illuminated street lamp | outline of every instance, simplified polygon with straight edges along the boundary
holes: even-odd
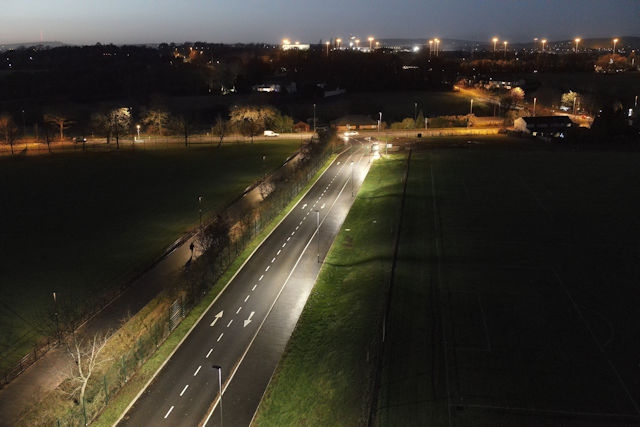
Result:
[[[577,38],[573,41],[575,41],[575,53],[577,53],[578,52],[579,42],[582,40],[579,38]]]
[[[341,38],[337,38],[336,41],[337,45],[337,49],[340,49],[342,40]]]
[[[436,37],[434,41],[435,43],[435,55],[438,56],[439,46],[440,40],[437,38]]]
[[[326,54],[328,58],[329,55],[329,47],[330,43],[328,40],[326,43]]]
[[[370,36],[368,37],[369,45],[369,49],[371,52],[372,48],[372,44],[374,40],[374,37]]]
[[[141,126],[138,124],[137,126],[136,124],[137,134],[137,139],[140,140],[140,130]]]
[[[359,50],[359,47],[360,39],[355,39],[356,49],[357,50]]]
[[[613,54],[615,54],[616,50],[616,45],[619,40],[618,38],[614,38],[613,41]]]
[[[429,45],[429,52],[430,56],[432,55],[433,45],[434,41],[432,40],[430,40],[428,41]]]
[[[541,42],[542,47],[542,51],[543,53],[545,49],[545,45],[547,41],[546,39],[542,39]]]
[[[493,52],[495,58],[496,51],[496,47],[498,40],[497,36],[496,38],[495,36],[492,40],[493,44]]]
[[[506,59],[507,52],[507,48],[508,42],[506,41],[502,42],[504,43],[504,56]]]

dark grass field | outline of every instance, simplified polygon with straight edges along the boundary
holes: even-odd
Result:
[[[445,147],[437,142],[413,151],[396,280],[393,288],[388,351],[385,355],[377,417],[377,425],[510,426],[605,426],[640,425],[640,292],[640,226],[638,190],[640,186],[640,153],[634,150],[535,145],[517,140],[498,142],[482,140],[472,144]]]
[[[100,296],[123,285],[133,275],[145,268],[177,239],[199,224],[198,195],[203,195],[202,207],[204,219],[239,195],[262,174],[277,167],[299,147],[299,141],[278,141],[266,143],[223,145],[221,149],[202,147],[139,151],[130,150],[0,158],[0,288],[0,368],[6,369],[32,349],[36,339],[55,332],[53,291],[57,293],[58,307],[62,318],[102,300]]]

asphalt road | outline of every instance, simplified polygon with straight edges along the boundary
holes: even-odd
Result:
[[[167,425],[174,426],[221,425],[240,426],[249,424],[318,274],[322,260],[334,239],[353,201],[353,196],[368,171],[370,159],[364,148],[355,143],[354,148],[340,155],[297,205],[253,254],[213,303],[146,389],[127,412],[118,425],[125,426]],[[221,406],[219,390],[219,379],[223,389]]]

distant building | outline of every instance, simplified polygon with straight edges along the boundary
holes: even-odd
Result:
[[[281,47],[283,51],[292,50],[303,50],[305,51],[310,49],[310,44],[302,44],[297,41],[293,43],[292,43],[288,40],[284,40],[281,46]]]
[[[378,126],[378,122],[370,117],[365,115],[347,115],[349,116],[344,116],[331,122],[331,126],[339,132],[347,131],[360,130],[376,130]]]
[[[300,121],[293,125],[294,132],[308,132],[311,130],[311,126],[307,123]]]
[[[574,124],[569,117],[565,115],[559,116],[548,116],[520,117],[514,121],[514,130],[520,132],[534,136],[555,137],[564,137],[568,131],[574,127]]]

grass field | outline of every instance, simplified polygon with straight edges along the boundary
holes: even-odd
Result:
[[[145,268],[177,239],[199,224],[198,196],[203,195],[202,207],[204,219],[239,195],[262,174],[277,167],[299,147],[299,141],[276,140],[251,144],[228,144],[221,148],[199,147],[141,151],[95,152],[0,158],[0,180],[3,190],[0,196],[0,231],[3,243],[0,247],[0,351],[1,369],[6,369],[31,349],[36,339],[55,330],[52,314],[54,310],[53,291],[57,296],[59,310],[78,311],[84,306],[94,304],[100,295],[124,284],[135,273]]]
[[[506,139],[497,140],[481,139],[472,144],[448,139],[428,141],[413,152],[401,225],[399,250],[391,290],[386,342],[374,423],[381,426],[628,426],[640,424],[640,318],[638,293],[640,238],[637,191],[640,186],[640,152],[636,150],[602,149],[542,144]],[[379,185],[397,181],[403,155],[388,158],[375,165],[363,189],[377,188],[375,197],[359,196],[353,208],[367,211],[367,217],[350,214],[331,255],[350,267],[342,270],[328,262],[267,394],[256,425],[365,425],[366,399],[376,367],[367,363],[368,357],[353,357],[375,347],[376,326],[381,319],[380,288],[391,263],[388,239],[366,240],[364,236],[375,233],[370,218],[393,225],[397,213],[386,202],[402,198],[399,185]],[[356,242],[367,246],[370,256],[363,260],[358,244],[348,247],[351,235],[358,235]],[[359,313],[370,327],[359,329],[351,319]],[[371,274],[376,263],[381,274]]]
[[[640,219],[636,218],[639,152],[583,151],[546,146],[509,147],[482,143],[462,149],[432,149],[414,153],[395,286],[392,295],[392,323],[378,417],[378,425],[533,426],[637,425],[640,421],[640,388],[637,295]],[[421,239],[415,237],[419,225]]]

